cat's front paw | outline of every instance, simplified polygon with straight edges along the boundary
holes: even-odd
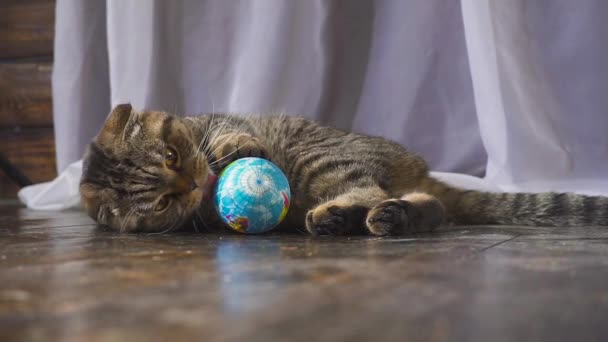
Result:
[[[266,159],[270,159],[266,148],[259,139],[246,133],[226,133],[213,140],[217,141],[211,148],[212,154],[211,152],[210,164],[215,171],[221,170],[226,166],[235,160],[247,157],[257,157]]]
[[[320,205],[308,212],[306,216],[306,229],[313,235],[350,235],[364,232],[364,220],[368,209],[364,207],[355,205],[343,205],[331,201]]]

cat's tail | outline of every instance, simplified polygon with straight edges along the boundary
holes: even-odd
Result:
[[[458,224],[487,224],[510,225],[539,226],[608,226],[608,197],[596,196],[588,196],[571,193],[497,193],[458,189],[432,178],[427,178],[422,183],[420,189],[440,199],[446,208],[449,220]]]

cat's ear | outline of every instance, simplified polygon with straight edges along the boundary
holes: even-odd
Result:
[[[97,142],[103,145],[107,145],[112,144],[118,140],[116,139],[121,139],[126,127],[134,113],[131,104],[118,104],[112,111],[106,120],[103,127],[97,137]]]

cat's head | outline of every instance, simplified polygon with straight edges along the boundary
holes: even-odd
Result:
[[[123,104],[114,108],[101,130],[88,147],[83,160],[83,173],[80,184],[80,191],[84,207],[90,216],[99,223],[121,232],[155,232],[173,229],[179,226],[189,219],[200,206],[204,196],[208,195],[205,189],[211,176],[207,159],[198,150],[199,145],[184,119],[161,112],[135,112],[129,104]]]

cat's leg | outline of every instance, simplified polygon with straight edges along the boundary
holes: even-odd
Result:
[[[401,235],[410,233],[431,231],[439,226],[445,219],[445,208],[437,198],[425,193],[416,192],[407,194],[400,198],[390,198],[380,187],[365,187],[363,188],[354,188],[347,192],[338,196],[334,199],[320,204],[310,210],[306,216],[306,228],[313,235],[327,234],[332,235],[344,235],[362,233],[367,231],[373,235]]]
[[[445,219],[445,209],[442,203],[438,199],[431,195],[424,193],[414,192],[405,195],[399,199],[390,199],[382,201],[368,211],[365,222],[367,228],[371,234],[380,236],[389,235],[401,235],[410,233],[431,231],[439,226]]]
[[[267,159],[269,159],[267,149],[264,145],[261,140],[247,133],[239,132],[231,132],[227,133],[224,133],[215,138],[213,143],[210,148],[211,153],[210,162],[216,172],[223,169],[225,166],[238,159],[248,157],[257,157]]]
[[[388,194],[383,190],[376,186],[368,187],[355,187],[333,199],[320,204],[309,210],[306,216],[306,227],[309,232],[314,235],[348,235],[360,233],[366,233],[365,220],[369,210],[384,200],[389,198]]]

